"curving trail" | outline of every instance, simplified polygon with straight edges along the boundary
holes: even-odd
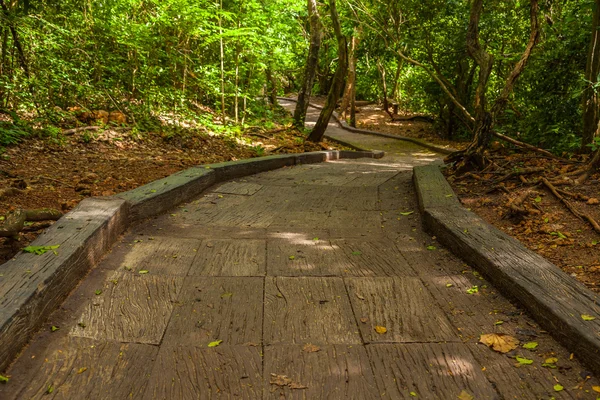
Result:
[[[595,398],[590,389],[596,378],[585,383],[584,390],[576,389],[583,367],[524,314],[470,268],[448,252],[422,231],[411,179],[413,166],[437,161],[439,156],[412,143],[351,133],[330,124],[327,135],[361,146],[388,152],[382,160],[362,159],[284,168],[221,184],[199,198],[132,228],[81,284],[48,323],[61,329],[41,332],[6,374],[12,375],[8,384],[0,385],[0,399],[207,399],[211,398],[274,399],[530,399],[549,398],[562,399]],[[513,352],[534,361],[517,369],[515,360],[477,344],[480,333],[509,333],[524,342],[537,341],[536,351],[519,348]],[[558,357],[558,369],[541,367],[547,357]],[[309,108],[308,122],[316,120],[316,111]],[[563,391],[553,389],[559,382]]]

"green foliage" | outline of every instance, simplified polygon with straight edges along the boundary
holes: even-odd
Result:
[[[6,33],[1,62],[3,73],[0,77],[0,106],[18,113],[34,113],[46,123],[58,125],[64,121],[66,108],[76,106],[92,110],[124,110],[141,131],[162,129],[161,116],[165,114],[192,115],[204,113],[197,107],[220,108],[221,88],[220,41],[224,46],[223,73],[227,118],[235,114],[236,97],[239,120],[246,116],[247,109],[261,93],[265,80],[264,70],[269,64],[277,71],[296,69],[301,62],[295,55],[302,52],[304,40],[300,33],[301,27],[294,21],[305,4],[300,1],[224,0],[221,5],[217,2],[205,0],[184,0],[154,1],[112,0],[108,2],[82,2],[70,0],[60,2],[16,0],[8,3],[10,18],[0,18],[0,31]],[[26,133],[15,127],[3,124],[0,143],[12,144]],[[16,27],[29,75],[20,64],[16,43],[8,32],[9,24]]]

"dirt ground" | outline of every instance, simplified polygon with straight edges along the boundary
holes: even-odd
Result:
[[[195,165],[235,160],[279,153],[287,153],[344,148],[333,143],[305,144],[299,132],[286,126],[280,125],[266,131],[256,128],[242,134],[252,142],[242,144],[242,140],[207,134],[181,134],[175,135],[145,134],[143,138],[130,132],[119,132],[108,130],[92,135],[84,131],[66,137],[61,141],[46,139],[28,139],[15,146],[8,147],[0,157],[0,189],[15,188],[10,194],[0,195],[0,216],[19,209],[36,209],[49,208],[67,212],[74,207],[83,199],[90,196],[107,196],[129,190]],[[0,237],[0,263],[5,262],[30,243],[44,229],[51,225],[51,221],[27,223],[18,240]]]
[[[600,236],[587,221],[578,218],[545,186],[532,184],[542,176],[551,179],[581,166],[583,160],[557,161],[532,153],[502,147],[502,144],[495,143],[496,149],[491,156],[500,169],[506,171],[529,168],[543,169],[542,173],[525,176],[526,183],[517,177],[497,182],[503,175],[495,172],[462,178],[448,176],[449,181],[464,205],[490,223],[554,263],[570,275],[582,282],[595,292],[600,292]],[[424,122],[390,122],[389,116],[376,105],[360,107],[357,115],[357,127],[396,135],[413,137],[437,144],[449,145],[454,148],[464,148],[467,143],[448,142],[440,138],[431,124]],[[572,182],[557,186],[560,190],[580,195],[578,199],[566,197],[576,210],[600,222],[600,173],[596,173],[581,185],[576,185]],[[530,190],[523,204],[527,214],[516,214],[509,209],[510,202],[526,190]]]

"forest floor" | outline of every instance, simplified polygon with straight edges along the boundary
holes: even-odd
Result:
[[[304,135],[283,122],[267,128],[253,127],[235,137],[195,131],[182,131],[175,134],[156,133],[136,134],[132,131],[117,131],[110,129],[91,134],[87,130],[56,139],[45,139],[29,138],[14,146],[8,146],[0,156],[0,189],[0,216],[19,209],[39,209],[48,208],[66,212],[73,208],[83,199],[90,196],[107,196],[132,189],[182,170],[198,165],[283,153],[291,153],[344,148],[334,143],[304,143]],[[19,240],[0,238],[0,263],[4,263],[32,241],[46,228],[51,225],[51,221],[27,223],[20,235]]]
[[[549,260],[596,292],[600,292],[600,233],[596,232],[588,222],[577,217],[544,185],[534,183],[543,175],[549,180],[582,166],[582,159],[560,161],[517,149],[505,147],[496,142],[491,156],[498,169],[489,172],[466,177],[446,176],[463,204],[491,224],[520,241],[526,246]],[[436,144],[447,145],[459,149],[464,148],[467,142],[456,142],[444,140],[437,135],[433,125],[425,122],[391,122],[389,116],[377,105],[361,107],[356,115],[358,128],[402,136],[417,138]],[[567,181],[555,186],[564,192],[577,194],[578,199],[564,194],[565,199],[578,211],[600,222],[600,172],[596,172],[580,185]],[[536,174],[523,175],[524,181],[517,175],[499,182],[508,172],[527,169],[538,170]],[[521,204],[525,213],[515,213],[509,206],[519,197],[524,198]],[[318,98],[315,103],[323,103],[325,98]]]

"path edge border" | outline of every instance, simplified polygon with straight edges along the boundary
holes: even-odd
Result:
[[[107,197],[91,197],[83,200],[31,243],[31,246],[48,246],[60,244],[55,254],[51,251],[38,255],[20,252],[13,258],[0,266],[0,373],[8,368],[35,334],[43,327],[51,313],[59,307],[84,276],[98,263],[125,230],[133,223],[159,214],[183,202],[190,200],[216,184],[229,180],[285,167],[346,159],[369,158],[383,158],[384,151],[358,151],[332,150],[314,152],[277,155],[212,164],[201,165],[184,170],[126,192]]]
[[[464,207],[441,172],[439,164],[413,167],[413,179],[425,230],[455,254],[480,272],[506,296],[518,302],[549,333],[594,372],[600,375],[600,296],[541,256],[525,247],[521,242],[509,236]],[[597,317],[592,321],[583,321],[581,314],[587,314]]]
[[[457,149],[443,147],[424,141],[414,138],[402,136],[387,134],[375,131],[367,130],[352,127],[346,123],[335,110],[332,115],[335,120],[340,127],[351,132],[383,137],[398,140],[411,142],[428,149],[443,154],[450,154],[456,152]],[[332,141],[351,147],[357,147],[351,144],[346,143],[325,135],[326,138]],[[277,97],[277,99],[291,101],[297,103],[297,99],[284,97]],[[310,103],[309,106],[319,110],[323,109],[324,107]]]

